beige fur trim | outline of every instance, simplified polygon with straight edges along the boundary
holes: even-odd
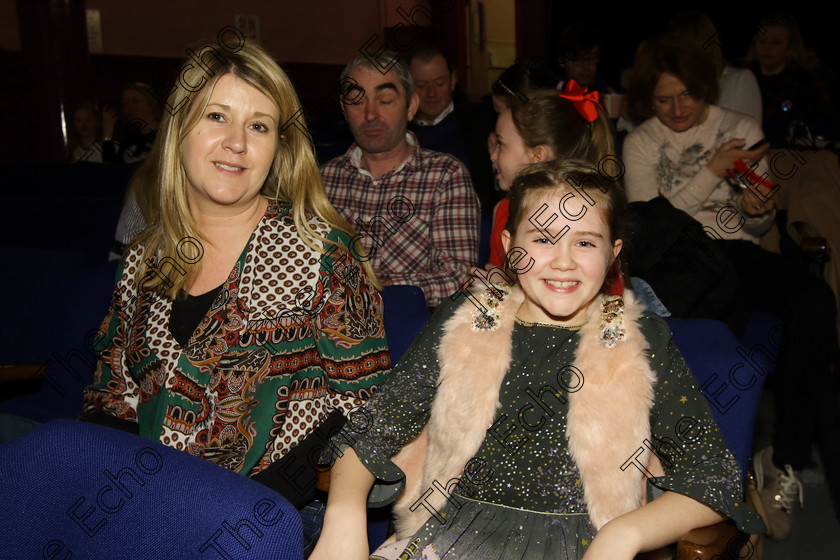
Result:
[[[397,533],[400,538],[414,534],[430,516],[429,511],[420,504],[412,512],[410,508],[427,490],[434,489],[426,501],[439,512],[447,502],[447,496],[432,486],[435,481],[448,488],[449,481],[459,478],[465,466],[474,456],[486,436],[486,431],[492,423],[499,404],[500,387],[511,361],[511,342],[516,312],[525,297],[517,286],[503,300],[499,325],[495,330],[473,331],[473,313],[476,309],[472,302],[466,301],[446,323],[438,352],[440,367],[439,387],[427,426],[430,441],[420,484],[407,483],[407,488],[394,507]]]
[[[582,329],[575,364],[584,378],[584,387],[569,396],[569,409],[566,433],[569,439],[569,451],[579,470],[591,521],[597,530],[605,523],[640,506],[642,502],[642,474],[636,467],[621,471],[620,467],[642,446],[642,442],[650,437],[649,413],[654,399],[653,385],[657,378],[651,370],[646,352],[647,345],[638,326],[642,308],[635,300],[631,292],[625,292],[624,321],[626,332],[624,340],[608,349],[600,339],[600,306],[590,310],[587,322]],[[645,465],[650,458],[646,446],[645,452],[638,460]]]
[[[655,374],[649,369],[646,343],[637,325],[643,309],[628,290],[624,295],[625,337],[612,347],[605,347],[600,330],[601,297],[590,306],[574,364],[584,376],[583,388],[569,395],[570,407],[567,428],[570,452],[580,471],[585,498],[593,525],[598,529],[608,521],[641,505],[644,483],[637,468],[620,471],[621,465],[636,452],[650,433],[649,412],[653,402]],[[418,437],[393,458],[407,475],[406,489],[394,506],[398,539],[415,534],[431,514],[418,500],[431,489],[424,502],[440,512],[448,497],[432,486],[435,482],[450,489],[478,450],[495,416],[501,383],[510,366],[515,315],[525,296],[517,285],[502,301],[497,327],[490,330],[474,329],[474,304],[467,300],[445,324],[438,353],[441,366],[440,385],[432,407],[429,422]],[[423,469],[417,468],[424,453]]]

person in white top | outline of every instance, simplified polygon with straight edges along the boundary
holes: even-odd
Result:
[[[761,93],[755,75],[748,69],[725,65],[719,77],[719,97],[717,102],[718,106],[743,113],[751,116],[760,122],[762,115],[762,106]]]
[[[762,139],[761,127],[754,118],[709,104],[716,98],[717,82],[714,67],[702,51],[688,43],[660,41],[643,50],[635,71],[631,99],[638,113],[650,117],[629,134],[624,145],[627,194],[630,201],[644,201],[663,195],[677,208],[684,211],[712,230],[717,238],[756,240],[771,226],[774,212],[772,197],[757,178],[752,188],[746,188],[743,181],[730,181],[727,172],[736,169],[736,161],[741,160],[747,169],[758,162],[757,175],[768,166],[762,158],[768,146],[746,149]],[[667,57],[656,56],[656,51],[668,50]]]
[[[811,444],[816,442],[826,464],[827,478],[837,480],[837,467],[825,461],[840,442],[840,433],[820,426],[824,414],[837,416],[837,404],[832,395],[830,366],[836,345],[834,298],[825,282],[782,256],[759,248],[756,238],[772,224],[774,195],[779,189],[766,178],[766,146],[752,147],[763,135],[755,118],[708,104],[714,95],[717,83],[713,64],[697,45],[658,40],[645,47],[638,58],[630,95],[636,110],[651,117],[630,133],[624,144],[625,183],[628,201],[648,201],[661,196],[700,222],[737,271],[739,291],[732,308],[762,309],[780,317],[784,322],[782,338],[791,343],[780,346],[776,364],[777,387],[773,445],[757,453],[754,466],[770,538],[784,538],[790,531],[795,498],[803,504],[800,471],[810,461]]]
[[[732,66],[726,59],[721,48],[720,38],[713,22],[704,13],[694,10],[681,13],[670,20],[663,29],[660,36],[668,41],[689,41],[703,48],[714,64],[718,92],[716,100],[709,100],[719,107],[746,114],[761,122],[763,114],[762,96],[757,79],[751,70]],[[630,131],[639,123],[622,117],[617,124],[618,129]],[[626,84],[632,80],[632,68],[626,70],[621,83]],[[640,47],[640,51],[644,49],[644,42]]]
[[[768,169],[763,156],[766,146],[751,150],[746,149],[762,139],[760,124],[751,117],[684,96],[686,86],[672,74],[665,74],[655,90],[656,117],[647,120],[631,132],[624,144],[627,194],[630,201],[649,200],[661,195],[669,199],[673,206],[684,211],[725,239],[744,239],[755,242],[771,226],[774,213],[772,199],[762,185],[754,190],[741,188],[742,183],[730,180],[726,170],[735,170],[735,160],[742,159],[747,168],[758,161],[758,170]],[[765,203],[758,195],[768,198]]]

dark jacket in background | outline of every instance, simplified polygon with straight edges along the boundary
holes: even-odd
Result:
[[[487,138],[495,127],[495,114],[491,109],[481,104],[464,101],[455,101],[453,111],[438,124],[422,126],[414,122],[409,124],[409,129],[414,132],[423,148],[450,154],[462,161],[469,170],[472,183],[484,212],[490,214],[500,197],[495,188],[495,181],[487,145]]]

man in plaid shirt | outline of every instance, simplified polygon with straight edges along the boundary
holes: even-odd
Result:
[[[355,142],[344,155],[327,162],[321,169],[327,194],[332,204],[358,232],[351,249],[363,260],[369,259],[378,278],[384,284],[409,284],[421,287],[430,307],[435,307],[446,297],[458,290],[470,267],[476,265],[479,240],[479,205],[466,168],[461,162],[448,154],[422,149],[413,134],[407,131],[407,124],[415,115],[419,102],[409,70],[393,52],[385,51],[375,58],[369,53],[360,55],[347,65],[341,77],[341,102]]]

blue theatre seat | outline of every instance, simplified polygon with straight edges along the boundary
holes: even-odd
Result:
[[[279,494],[248,478],[183,452],[132,434],[72,420],[54,420],[0,447],[0,505],[5,513],[0,518],[0,557],[17,560],[86,558],[92,560],[231,559],[302,559],[302,531],[299,513]]]
[[[430,315],[422,289],[416,286],[406,285],[393,285],[384,287],[382,294],[384,309],[384,322],[391,358],[392,364],[396,364],[423,328]]]
[[[13,269],[0,279],[1,293],[14,294],[5,300],[5,319],[0,325],[0,365],[41,365],[42,378],[27,384],[26,392],[0,387],[0,413],[14,414],[40,422],[61,418],[76,418],[81,411],[83,388],[93,382],[97,356],[92,347],[107,311],[113,291],[117,262],[106,262],[90,265],[79,254],[41,250],[30,248],[0,247],[0,259],[7,263],[13,263]]]
[[[669,318],[665,319],[673,331],[673,339],[694,374],[699,388],[706,397],[727,444],[741,465],[745,476],[748,468],[752,449],[754,427],[763,386],[769,366],[755,368],[749,357],[754,349],[739,342],[724,323],[709,319],[679,319]]]

